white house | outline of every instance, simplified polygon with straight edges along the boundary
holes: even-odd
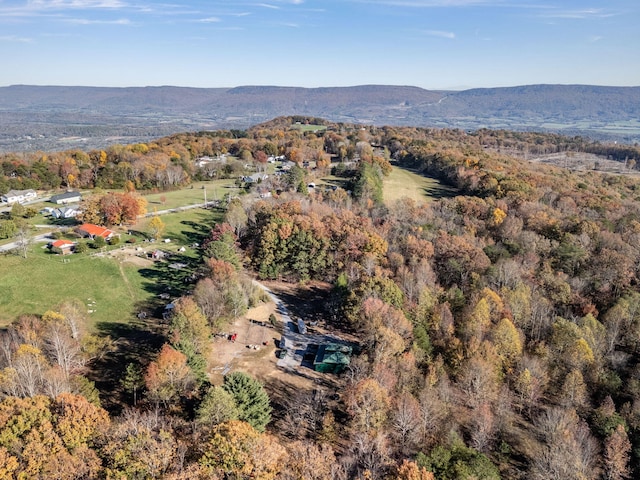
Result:
[[[74,218],[80,213],[78,207],[79,206],[66,206],[68,207],[63,207],[51,210],[51,215],[55,218],[59,219]]]
[[[50,198],[50,202],[58,204],[62,204],[75,203],[80,202],[82,198],[81,193],[73,191],[69,191],[61,194],[54,195]]]
[[[0,201],[10,204],[18,202],[19,203],[23,203],[37,198],[37,193],[31,189],[25,190],[11,190],[5,194],[0,197]]]
[[[267,179],[269,175],[258,173],[257,173],[250,176],[243,176],[242,179],[245,183],[259,183],[259,182]]]

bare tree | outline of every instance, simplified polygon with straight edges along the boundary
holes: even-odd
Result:
[[[87,319],[87,314],[86,307],[78,303],[78,301],[66,301],[59,308],[60,313],[65,317],[65,321],[73,339],[77,341],[80,341],[84,333]]]
[[[358,432],[352,437],[350,453],[354,456],[356,471],[360,474],[368,472],[372,480],[384,478],[384,474],[389,467],[391,463],[389,443],[387,437],[380,433],[374,435],[370,435],[366,433]]]
[[[419,397],[420,412],[420,416],[418,425],[420,434],[424,442],[430,444],[437,438],[437,434],[441,424],[447,414],[447,409],[446,404],[442,402],[435,388],[427,387],[421,393]]]
[[[495,437],[496,418],[489,404],[484,403],[473,410],[471,428],[471,446],[472,446],[479,451],[486,453],[490,448]]]
[[[394,433],[394,437],[398,440],[399,445],[397,446],[400,453],[406,455],[419,440],[420,428],[420,420],[421,412],[420,405],[416,399],[408,392],[403,392],[396,400],[393,407],[391,425]]]
[[[559,408],[551,408],[540,415],[535,422],[542,444],[540,450],[533,455],[532,462],[532,478],[538,480],[554,478],[572,480],[596,479],[599,473],[596,463],[598,456],[596,441],[591,434],[588,427],[578,416],[575,411]]]
[[[21,219],[20,221],[15,221],[17,227],[15,237],[18,248],[23,258],[27,259],[29,247],[32,243],[33,239],[31,235],[32,229],[31,225],[25,221]]]
[[[45,351],[49,354],[49,358],[53,361],[60,367],[67,381],[71,375],[85,365],[85,360],[80,343],[72,337],[70,329],[66,325],[56,322],[48,326],[44,339]]]
[[[59,394],[71,391],[68,375],[57,365],[47,370],[44,383],[44,391],[50,398],[56,398]]]
[[[45,367],[45,361],[39,349],[30,345],[23,344],[17,349],[14,361],[15,380],[17,383],[20,397],[31,397],[41,393],[44,380],[43,372]]]

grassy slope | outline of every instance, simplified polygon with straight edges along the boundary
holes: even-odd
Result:
[[[64,257],[50,254],[39,244],[34,244],[27,259],[13,255],[7,255],[1,258],[2,270],[8,273],[0,276],[0,325],[8,323],[21,314],[41,314],[48,309],[52,309],[66,299],[76,299],[96,311],[89,316],[95,322],[127,322],[135,305],[146,300],[151,295],[142,288],[143,279],[138,273],[138,269],[130,264],[120,264],[113,260],[85,255],[75,255]]]
[[[126,323],[132,320],[134,314],[154,297],[162,280],[160,272],[152,272],[150,268],[141,269],[127,262],[121,263],[114,259],[91,256],[92,250],[85,254],[65,256],[52,255],[41,244],[33,244],[27,260],[12,254],[0,256],[0,303],[0,326],[8,324],[21,314],[40,314],[67,299],[77,299],[87,306],[88,310],[96,310],[90,316],[94,327],[102,323]],[[173,239],[171,244],[157,244],[163,249],[175,251],[181,245],[188,245],[201,240],[202,236],[207,234],[213,222],[220,219],[221,214],[212,210],[194,209],[161,217],[167,226],[165,236]],[[184,256],[191,259],[195,252],[189,248]],[[136,244],[147,248],[153,245],[145,243]]]
[[[433,198],[438,198],[455,195],[455,190],[443,184],[436,179],[431,178],[418,174],[406,169],[394,166],[390,175],[384,179],[383,191],[385,204],[391,204],[404,197],[410,198],[416,201],[424,201]]]
[[[224,179],[205,182],[194,182],[193,188],[189,187],[185,189],[156,193],[142,195],[144,192],[139,192],[147,201],[147,211],[151,213],[155,210],[159,211],[184,206],[204,203],[205,193],[207,201],[221,200],[226,193],[237,195],[239,190],[235,187],[233,179]],[[161,203],[161,197],[165,197],[165,203]]]

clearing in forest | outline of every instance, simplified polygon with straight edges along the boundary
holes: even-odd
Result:
[[[390,175],[384,178],[383,192],[385,204],[391,204],[400,199],[406,197],[418,202],[436,198],[452,196],[456,194],[456,190],[444,184],[440,181],[434,178],[428,177],[414,171],[394,165]]]

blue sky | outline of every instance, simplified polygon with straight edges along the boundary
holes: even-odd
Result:
[[[412,85],[430,89],[510,86],[541,83],[558,84],[640,85],[640,0],[354,0],[174,1],[160,2],[125,0],[0,0],[0,84],[127,86],[169,85],[203,87],[230,87],[242,85],[272,85],[312,87],[375,84]]]

